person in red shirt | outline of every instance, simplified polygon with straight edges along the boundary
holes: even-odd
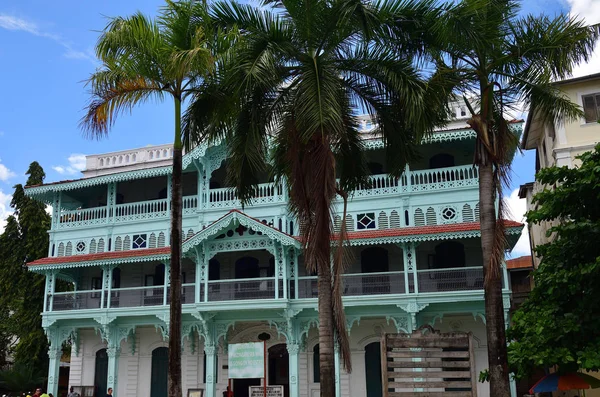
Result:
[[[33,396],[31,397],[40,397],[42,394],[42,390],[41,388],[37,388]]]

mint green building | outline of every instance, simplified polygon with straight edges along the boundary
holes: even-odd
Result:
[[[171,146],[163,145],[87,157],[87,169],[81,179],[27,187],[26,194],[52,206],[53,214],[48,257],[28,264],[30,270],[47,276],[43,321],[50,343],[49,391],[57,395],[61,343],[71,340],[70,386],[94,386],[98,397],[112,386],[116,396],[166,396],[169,317],[169,229],[171,166]],[[469,331],[474,334],[477,371],[487,368],[487,361],[478,196],[478,170],[472,166],[475,133],[465,125],[464,111],[457,107],[457,118],[444,130],[436,133],[421,145],[422,160],[408,165],[401,179],[388,176],[382,142],[370,133],[374,129],[367,118],[362,119],[373,182],[353,192],[349,206],[349,248],[353,255],[344,278],[344,301],[352,348],[353,372],[349,375],[337,366],[338,397],[381,397],[380,335],[384,332],[409,332],[427,323],[443,331]],[[184,206],[182,355],[184,396],[190,390],[203,388],[205,397],[220,396],[227,385],[227,350],[230,343],[257,341],[260,334],[268,334],[268,384],[283,385],[287,397],[317,397],[319,390],[316,277],[305,271],[297,221],[288,214],[286,186],[262,180],[251,205],[242,209],[235,193],[225,182],[226,144],[212,146],[199,146],[184,156]],[[261,384],[259,379],[233,381],[235,396],[247,396],[249,386]],[[507,221],[509,243],[515,245],[523,225]],[[74,285],[74,291],[57,291],[56,280],[66,280]],[[505,283],[503,293],[506,313],[510,306],[510,287]],[[489,396],[487,384],[478,384],[478,396]],[[340,215],[331,220],[339,230]]]

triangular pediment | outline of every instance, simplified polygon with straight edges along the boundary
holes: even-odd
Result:
[[[232,228],[240,227],[237,231],[240,236],[247,232],[253,235],[258,234],[282,245],[299,249],[301,248],[301,243],[294,237],[282,232],[275,228],[265,224],[259,220],[249,216],[238,210],[232,210],[222,217],[209,225],[188,239],[183,244],[183,253],[187,253],[205,241],[215,241],[220,238],[227,237],[222,235],[227,232],[232,230]]]

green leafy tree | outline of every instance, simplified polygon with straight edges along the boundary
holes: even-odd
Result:
[[[6,391],[18,393],[21,392],[28,392],[34,390],[42,385],[47,381],[43,371],[38,368],[36,368],[32,365],[19,363],[8,369],[0,371],[0,387]]]
[[[558,366],[560,371],[576,371],[580,368],[590,371],[600,370],[600,299],[600,228],[600,208],[598,201],[600,194],[600,144],[592,151],[577,157],[583,162],[578,168],[553,167],[540,170],[536,176],[536,181],[547,188],[536,194],[532,201],[537,208],[527,213],[527,221],[536,225],[546,221],[555,224],[547,231],[552,237],[548,243],[536,247],[536,254],[542,259],[539,268],[533,272],[535,286],[528,298],[514,315],[513,324],[509,330],[509,355],[511,367],[518,377],[524,377],[535,367],[549,367]]]
[[[430,81],[424,81],[413,61],[421,45],[421,32],[416,20],[435,19],[437,13],[428,2],[419,3],[393,1],[369,2],[354,0],[268,0],[259,8],[234,2],[217,3],[214,18],[228,28],[240,29],[243,34],[233,55],[219,66],[214,86],[195,96],[185,116],[184,128],[199,140],[213,141],[223,139],[229,150],[227,169],[228,177],[242,203],[249,203],[260,176],[269,173],[277,179],[286,181],[289,192],[289,209],[298,221],[303,238],[305,264],[309,272],[318,274],[318,300],[321,396],[328,397],[335,395],[334,341],[338,343],[345,368],[351,370],[350,353],[341,295],[344,264],[341,246],[345,236],[345,209],[337,251],[332,249],[334,200],[338,195],[345,201],[348,193],[359,183],[364,182],[368,171],[357,115],[366,112],[373,118],[376,135],[381,136],[387,148],[387,164],[391,174],[399,177],[407,163],[416,157],[416,145],[424,135],[446,120],[445,81],[435,74]],[[389,26],[401,20],[410,21],[401,34],[390,37]],[[209,118],[206,108],[221,108],[216,119]],[[384,42],[392,39],[403,49],[396,51]]]
[[[182,135],[181,122],[182,104],[188,95],[201,88],[202,83],[214,70],[215,58],[226,41],[212,29],[205,2],[184,0],[180,1],[167,1],[156,20],[137,13],[129,17],[112,18],[102,33],[96,46],[96,55],[103,64],[88,80],[92,98],[87,108],[88,112],[82,121],[82,127],[91,137],[100,138],[107,134],[119,114],[151,100],[162,101],[168,98],[174,102],[173,166],[171,198],[170,275],[169,366],[168,375],[169,397],[181,397],[181,255],[182,233],[182,150],[188,138]]]
[[[431,27],[428,51],[439,72],[449,71],[457,83],[454,95],[463,95],[472,116],[467,122],[477,134],[474,163],[479,166],[479,188],[481,235],[485,281],[485,307],[491,396],[506,397],[510,396],[502,298],[501,265],[506,247],[503,218],[502,189],[509,176],[509,168],[516,143],[507,112],[525,104],[547,124],[576,118],[582,115],[582,110],[551,82],[570,76],[574,66],[580,62],[589,60],[598,36],[597,27],[587,27],[581,22],[564,15],[553,17],[518,16],[519,2],[507,0],[463,0],[458,3],[447,6],[443,16]]]
[[[2,292],[0,296],[0,305],[7,313],[0,325],[0,334],[8,335],[8,347],[6,352],[12,354],[16,364],[29,365],[35,371],[45,370],[47,366],[47,340],[41,325],[41,314],[43,306],[45,280],[43,276],[28,271],[25,265],[29,262],[47,256],[49,240],[47,232],[50,227],[50,216],[45,209],[45,205],[26,196],[22,185],[18,184],[15,188],[11,204],[15,214],[8,217],[5,230],[0,236],[0,280]],[[45,176],[43,169],[37,162],[32,162],[27,172],[27,185],[35,185],[43,183]]]

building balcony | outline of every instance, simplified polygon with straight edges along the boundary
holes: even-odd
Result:
[[[464,292],[483,292],[483,267],[465,267],[434,270],[419,270],[415,272],[389,272],[344,274],[342,292],[346,306],[352,306],[352,297],[406,297],[425,296],[429,294]],[[283,280],[278,280],[274,277],[266,277],[247,279],[235,279],[213,280],[199,285],[187,283],[182,285],[182,304],[187,305],[200,305],[210,303],[241,301],[252,301],[258,303],[265,300],[288,302],[312,300],[315,304],[318,297],[317,276],[311,276],[288,280],[289,298],[284,298]],[[95,290],[56,292],[47,296],[47,312],[57,312],[81,310],[136,308],[167,306],[170,302],[169,285],[140,287],[114,288],[109,291]],[[418,282],[415,288],[415,278]]]
[[[357,188],[350,196],[350,209],[353,202],[358,202],[366,198],[380,198],[432,192],[449,191],[461,188],[478,188],[478,169],[470,165],[414,171],[406,171],[399,179],[386,174],[373,175],[369,177],[369,182]],[[151,200],[89,208],[83,208],[59,211],[56,230],[71,230],[75,228],[101,226],[151,220],[165,220],[170,216],[170,203],[167,198]],[[183,196],[183,215],[186,216],[213,210],[228,210],[242,207],[234,188],[217,188],[193,195]],[[287,199],[284,187],[274,183],[257,184],[255,195],[247,207],[275,206],[287,206]]]

